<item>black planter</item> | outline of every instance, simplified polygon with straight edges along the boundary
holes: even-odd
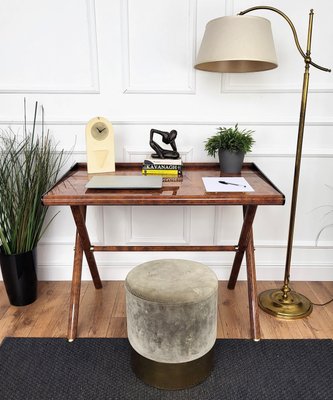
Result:
[[[0,250],[0,258],[1,270],[6,291],[11,305],[18,306],[22,306],[27,305],[35,301],[37,297],[37,286],[36,263],[36,249],[24,253],[9,255],[5,255]]]
[[[226,150],[219,149],[219,155],[220,167],[221,171],[225,172],[226,173],[240,173],[241,171],[244,159],[245,153],[241,152],[233,152]]]

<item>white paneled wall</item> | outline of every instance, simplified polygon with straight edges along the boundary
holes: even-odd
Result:
[[[1,0],[0,8],[0,128],[22,129],[24,96],[28,104],[28,116],[32,119],[35,100],[44,105],[47,125],[61,147],[69,150],[74,146],[72,161],[85,161],[85,123],[95,116],[104,116],[113,122],[115,133],[116,161],[141,161],[149,152],[149,132],[151,128],[178,130],[177,145],[185,161],[213,161],[204,152],[204,140],[215,132],[216,127],[236,124],[255,130],[256,148],[246,159],[256,163],[286,195],[286,206],[259,207],[254,227],[258,279],[283,280],[295,150],[304,64],[295,46],[289,25],[278,15],[264,10],[255,13],[271,20],[280,67],[274,71],[246,74],[218,74],[193,70],[195,58],[206,24],[210,19],[225,15],[231,15],[254,5],[271,5],[284,11],[295,24],[301,45],[305,48],[309,9],[315,8],[312,60],[326,67],[333,68],[333,3],[326,0],[281,1],[221,0],[52,0]],[[333,280],[333,228],[325,229],[318,243],[315,238],[323,225],[333,222],[333,183],[333,75],[311,68],[310,84],[292,266],[292,280]],[[236,207],[93,207],[87,213],[92,242],[100,244],[223,244],[236,242],[241,220],[241,209]],[[71,272],[75,229],[69,209],[59,208],[49,210],[49,217],[60,210],[38,247],[39,278],[51,280],[71,279]],[[123,279],[132,267],[145,260],[173,255],[162,253],[100,253],[96,255],[102,279]],[[213,268],[222,280],[228,277],[232,260],[231,253],[179,253],[175,256],[202,261]],[[83,278],[90,278],[85,266]],[[245,278],[244,267],[240,277]]]

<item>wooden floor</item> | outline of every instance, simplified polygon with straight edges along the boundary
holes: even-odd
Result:
[[[30,337],[66,337],[70,286],[70,282],[40,282],[38,299],[33,304],[22,307],[14,307],[9,305],[3,284],[0,282],[0,341],[7,336]],[[78,337],[126,337],[125,298],[123,281],[109,281],[103,283],[103,290],[95,290],[91,282],[82,282]],[[333,338],[333,303],[323,307],[314,306],[314,311],[309,317],[292,321],[280,320],[260,311],[260,317],[262,338],[273,339],[298,338],[302,339],[315,338]],[[234,291],[226,289],[227,282],[220,281],[219,288],[218,338],[250,338],[246,282],[238,282]],[[313,303],[324,303],[333,297],[333,282],[294,282],[291,288],[307,296]],[[282,283],[272,282],[258,282],[258,292],[272,288],[280,288]]]

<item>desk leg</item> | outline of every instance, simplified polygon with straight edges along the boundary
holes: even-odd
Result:
[[[257,206],[250,205],[245,207],[245,213],[244,218],[238,245],[238,249],[235,256],[228,284],[228,289],[234,289],[237,281],[242,261],[249,242],[251,237],[252,227],[257,207]]]
[[[85,223],[85,219],[86,207],[84,207],[84,212],[80,211],[82,207],[78,206],[71,206],[72,213],[74,218],[82,247],[86,257],[95,288],[98,289],[102,288],[102,283],[100,279],[94,255],[91,249],[91,245],[87,229]]]
[[[228,289],[234,289],[236,284],[241,264],[243,259],[244,253],[246,250],[247,279],[249,308],[250,319],[251,335],[254,340],[260,340],[260,329],[257,296],[256,280],[253,235],[252,226],[256,211],[257,206],[243,206],[244,220],[238,246],[238,250],[235,257],[233,265],[228,284]]]
[[[71,342],[76,338],[77,334],[77,330],[79,310],[80,295],[81,283],[82,265],[83,257],[83,250],[78,232],[77,230],[76,235],[74,259],[71,290],[69,314],[67,335],[67,339]]]
[[[247,278],[248,292],[249,310],[251,331],[251,335],[254,340],[260,340],[260,331],[259,314],[257,296],[257,285],[256,280],[255,261],[254,252],[253,235],[253,231],[251,227],[250,238],[246,252]]]
[[[102,286],[98,272],[94,256],[90,249],[91,247],[89,237],[85,226],[86,210],[86,206],[75,206],[71,207],[73,216],[77,227],[76,234],[74,259],[73,268],[70,302],[67,336],[69,341],[73,341],[77,335],[77,330],[79,311],[82,269],[83,255],[83,250],[85,253],[94,283],[95,288],[101,288]]]

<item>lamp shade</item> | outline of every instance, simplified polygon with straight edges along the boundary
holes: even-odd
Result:
[[[262,17],[246,16],[227,16],[215,19],[208,22],[197,58],[195,66],[196,69],[215,72],[251,72],[269,70],[277,67],[277,61],[270,21]]]

